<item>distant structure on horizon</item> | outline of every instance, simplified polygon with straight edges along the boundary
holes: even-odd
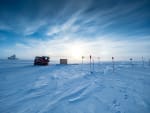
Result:
[[[10,60],[17,60],[18,58],[17,59],[15,54],[7,58]]]
[[[68,64],[67,59],[60,59],[60,64]]]

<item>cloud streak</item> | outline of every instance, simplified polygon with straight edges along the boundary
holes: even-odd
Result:
[[[6,50],[11,54],[16,53],[19,57],[27,59],[33,58],[38,55],[48,55],[54,58],[57,57],[65,56],[71,58],[73,58],[73,56],[71,56],[73,52],[74,51],[70,51],[70,49],[72,46],[76,47],[80,47],[81,51],[82,49],[83,51],[81,55],[88,56],[91,54],[96,57],[101,56],[102,58],[102,60],[108,60],[112,57],[110,56],[115,56],[121,59],[121,57],[126,59],[130,57],[143,56],[149,57],[149,50],[150,46],[149,42],[141,40],[140,40],[136,42],[133,40],[129,42],[128,40],[117,40],[106,38],[106,36],[102,38],[96,38],[96,40],[86,39],[84,40],[76,38],[72,36],[72,38],[65,38],[49,40],[44,40],[46,41],[34,39],[28,40],[25,42],[28,44],[18,43],[12,48],[8,50],[10,51]],[[25,52],[26,54],[23,53]]]
[[[61,2],[56,0],[56,1],[47,0],[44,2],[40,0],[35,1],[31,2],[27,0],[28,1],[23,3],[17,2],[15,7],[20,9],[19,11],[12,7],[9,8],[7,2],[1,4],[3,5],[0,9],[0,36],[2,36],[0,43],[3,43],[3,48],[1,45],[1,50],[4,54],[3,58],[4,57],[15,53],[22,58],[32,58],[37,55],[65,56],[70,56],[72,53],[70,49],[72,45],[81,46],[83,50],[84,50],[82,54],[87,56],[90,54],[97,56],[102,56],[108,58],[114,55],[117,56],[144,56],[149,57],[149,52],[148,48],[150,47],[150,31],[149,33],[150,25],[149,21],[150,19],[150,14],[148,13],[150,9],[147,4],[150,4],[148,0],[138,1],[139,0],[127,1],[117,1],[112,2],[108,0],[105,1],[89,0],[88,1],[84,0],[77,1],[71,0],[72,1],[65,0]],[[27,54],[23,54],[25,50]]]

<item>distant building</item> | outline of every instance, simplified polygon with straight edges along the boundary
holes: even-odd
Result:
[[[68,64],[67,59],[60,59],[60,64]]]
[[[11,60],[16,60],[17,59],[15,54],[9,57],[7,58]]]

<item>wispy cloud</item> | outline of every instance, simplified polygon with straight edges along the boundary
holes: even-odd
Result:
[[[12,54],[15,53],[20,57],[23,58],[34,58],[34,56],[41,55],[48,55],[52,57],[59,57],[63,56],[70,57],[74,58],[71,56],[74,51],[71,51],[71,48],[74,47],[78,48],[79,47],[82,52],[81,55],[88,56],[91,54],[91,55],[96,56],[101,56],[102,58],[102,60],[107,60],[111,58],[111,56],[115,56],[119,58],[126,58],[139,56],[144,56],[149,57],[149,52],[150,45],[148,41],[138,40],[140,41],[135,42],[135,40],[127,41],[129,40],[118,40],[106,38],[106,36],[102,38],[96,38],[95,40],[91,40],[87,39],[83,40],[72,36],[72,38],[62,38],[50,40],[44,40],[46,41],[40,40],[30,39],[25,42],[25,44],[21,43],[17,43],[14,47],[8,50],[8,48],[6,51]],[[24,53],[25,51],[25,55]]]
[[[59,3],[57,2],[51,3],[51,1],[42,2],[38,2],[34,5],[36,9],[33,9],[32,4],[23,4],[31,7],[27,7],[25,7],[18,12],[14,10],[6,9],[3,7],[5,10],[0,12],[1,16],[0,25],[0,30],[4,31],[8,31],[17,34],[15,37],[12,36],[11,38],[15,38],[17,39],[8,46],[7,43],[3,51],[6,55],[15,53],[24,58],[32,58],[37,55],[66,56],[70,56],[72,53],[70,49],[73,46],[79,47],[84,50],[81,54],[86,55],[92,54],[96,56],[110,57],[114,55],[117,56],[138,56],[142,55],[149,56],[150,36],[149,32],[150,24],[148,23],[150,18],[146,5],[148,2],[147,0],[141,1],[119,1],[114,1],[114,3],[102,1],[85,0],[81,0],[75,1],[73,0],[65,2]],[[8,18],[6,22],[5,20],[6,16],[13,18],[11,19]],[[8,37],[7,32],[2,34]],[[33,34],[40,34],[38,36]],[[21,15],[22,12],[25,16]],[[21,38],[23,40],[17,40]],[[23,52],[26,51],[26,54]],[[10,41],[8,38],[8,42]],[[15,14],[15,16],[12,15]]]

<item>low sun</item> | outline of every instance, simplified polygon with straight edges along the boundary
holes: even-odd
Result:
[[[84,53],[84,49],[82,45],[76,44],[75,45],[71,45],[69,48],[69,53],[72,55],[70,56],[76,59],[80,59]]]

